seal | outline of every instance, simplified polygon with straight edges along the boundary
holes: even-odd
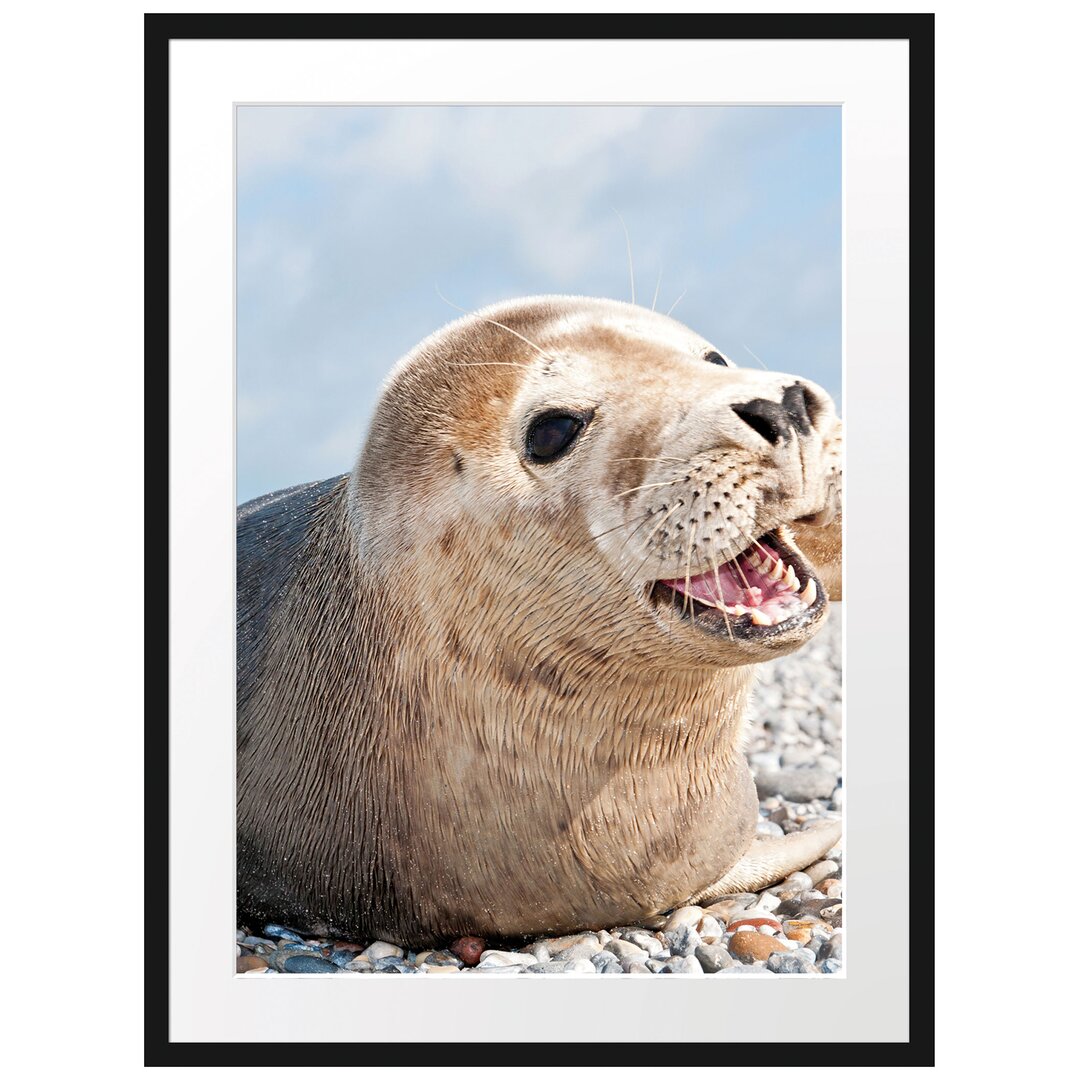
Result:
[[[238,510],[238,906],[242,918],[418,947],[466,934],[505,939],[622,924],[731,891],[763,887],[818,858],[839,839],[839,822],[769,841],[755,840],[758,797],[739,740],[755,664],[795,650],[819,629],[828,605],[824,573],[800,547],[805,534],[837,565],[841,427],[828,394],[804,378],[737,367],[708,342],[670,317],[611,300],[554,296],[508,302],[459,319],[420,343],[390,372],[356,466],[346,475],[263,496]]]

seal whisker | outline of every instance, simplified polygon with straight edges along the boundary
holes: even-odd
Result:
[[[507,331],[520,340],[534,349],[546,359],[554,361],[555,357],[545,351],[538,345],[523,335],[502,323],[479,315],[451,302],[444,296],[436,284],[436,292],[445,303],[465,314],[472,314],[478,319]]]
[[[642,485],[628,489],[618,493],[612,497],[612,501],[628,494],[641,490],[666,486],[670,486],[676,484],[686,482],[681,479],[674,479],[669,481]]]
[[[694,532],[696,525],[691,523],[687,541],[687,553],[685,581],[684,604],[684,613],[688,607],[692,623],[694,620],[694,606],[690,588],[691,574],[691,554],[694,549]]]
[[[768,371],[769,369],[765,363],[749,348],[749,346],[744,344],[743,347],[764,370]]]
[[[631,299],[631,304],[636,304],[636,299],[631,245],[628,229],[622,216],[616,208],[612,207],[622,226],[625,235],[630,269]]]
[[[645,547],[648,548],[652,540],[663,525],[683,504],[681,499],[674,504],[657,524],[645,541]],[[649,553],[647,552],[647,558]]]
[[[651,310],[655,311],[658,298],[658,295],[663,273],[663,266],[662,264],[659,272],[652,303]]]
[[[592,539],[596,540],[611,533],[627,527],[636,522],[642,522],[652,516],[656,511],[649,510],[644,514],[629,520],[611,528],[595,534],[590,534]]]
[[[659,553],[655,553],[650,550],[650,546],[653,539],[668,519],[684,504],[680,498],[667,512],[654,527],[644,541],[645,555],[639,562],[632,576],[636,580],[639,576],[644,566],[650,559],[655,557],[657,561],[662,563],[662,557]]]
[[[450,362],[445,366],[452,367],[496,366],[504,366],[527,369],[531,365],[512,362]]]
[[[681,300],[685,295],[687,290],[684,290],[675,301],[668,310],[666,314],[669,315],[672,313]]]
[[[645,523],[659,511],[650,511],[641,522],[640,520],[633,530],[623,538],[616,553],[616,557],[620,557],[630,542],[638,531]],[[639,563],[637,570],[634,575],[635,581],[640,570],[642,564]],[[649,553],[647,549],[646,559]]]
[[[732,630],[730,621],[723,598],[719,575],[719,565],[710,551],[708,558],[712,567],[717,595],[720,601],[719,607],[724,620],[728,635],[730,640],[734,643],[734,636]]]
[[[689,464],[688,459],[683,459],[671,457],[625,457],[623,458],[613,458],[612,461],[620,462],[631,461],[671,462],[681,464]]]
[[[728,561],[734,566],[742,580],[745,588],[749,591],[751,587],[741,566],[738,561],[738,553],[737,555]]]

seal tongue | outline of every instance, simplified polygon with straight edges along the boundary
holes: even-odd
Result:
[[[736,616],[748,614],[757,625],[773,625],[812,605],[816,599],[816,586],[811,579],[803,589],[793,568],[785,565],[777,552],[766,544],[760,543],[718,567],[687,578],[663,580],[664,585],[707,606],[721,609]]]

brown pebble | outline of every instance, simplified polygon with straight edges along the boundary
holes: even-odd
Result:
[[[832,928],[829,924],[820,919],[808,918],[804,919],[786,920],[783,924],[783,932],[788,939],[804,944],[812,939],[815,929],[825,932],[831,932]]]
[[[332,949],[350,952],[358,954],[364,951],[366,946],[350,942],[340,941],[333,941],[331,947]]]
[[[465,966],[473,967],[477,965],[486,947],[484,940],[476,937],[466,936],[454,941],[449,947],[449,951],[459,958]]]
[[[828,889],[835,885],[841,884],[841,880],[834,877],[829,877],[818,882],[815,887],[820,891],[828,895]]]
[[[786,948],[773,937],[750,930],[736,932],[730,940],[727,947],[729,952],[741,961],[751,963],[757,960],[767,960],[770,955],[775,952],[787,952]]]
[[[267,962],[260,957],[253,955],[248,955],[237,958],[236,963],[236,970],[237,974],[249,972],[265,970],[268,966]]]

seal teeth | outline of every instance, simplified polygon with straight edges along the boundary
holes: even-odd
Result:
[[[757,608],[750,609],[750,616],[753,623],[760,626],[769,626],[773,625],[773,620],[768,615]]]
[[[783,577],[784,571],[784,563],[778,558],[777,558],[770,570],[768,575],[772,581],[778,581]]]
[[[784,576],[784,583],[790,588],[796,591],[799,590],[800,584],[792,566],[789,565],[786,569]]]
[[[808,606],[812,606],[815,602],[817,597],[817,589],[813,578],[809,579],[805,588],[799,595],[801,600]]]

